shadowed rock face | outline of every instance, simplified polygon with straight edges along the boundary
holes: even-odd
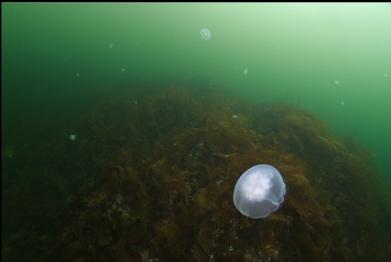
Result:
[[[285,184],[280,173],[273,166],[262,164],[252,167],[242,174],[235,186],[233,197],[233,201],[236,208],[244,215],[253,218],[264,218],[268,216],[273,212],[277,210],[284,200],[284,196],[286,192]]]
[[[55,233],[46,237],[44,253],[39,256],[43,261],[388,261],[390,257],[390,243],[378,226],[377,220],[383,217],[383,209],[379,208],[373,171],[361,149],[355,150],[331,136],[327,128],[308,112],[283,105],[256,106],[211,90],[191,90],[180,88],[166,88],[152,95],[136,98],[137,104],[122,97],[113,99],[104,108],[88,118],[80,129],[89,130],[89,141],[82,149],[96,158],[105,159],[91,182],[74,199],[71,206],[55,219],[59,222]],[[232,193],[239,176],[249,168],[260,163],[268,163],[284,175],[287,196],[277,211],[262,219],[250,219],[238,212],[232,202]],[[277,196],[274,201],[281,204],[284,188],[272,190]],[[13,253],[12,246],[6,253]]]

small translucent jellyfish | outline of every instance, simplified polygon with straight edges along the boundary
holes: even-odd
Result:
[[[234,188],[233,201],[236,208],[239,212],[248,217],[256,219],[257,218],[265,218],[278,209],[283,202],[286,191],[286,187],[282,177],[278,170],[272,166],[265,164],[261,164],[252,167],[243,173],[238,180]]]
[[[334,83],[335,85],[339,85],[340,83],[340,81],[339,80],[335,80]]]
[[[205,40],[210,40],[211,38],[211,31],[207,28],[202,28],[200,31],[200,33],[201,37]]]
[[[110,50],[111,49],[114,47],[114,43],[110,43],[109,46]]]
[[[345,104],[344,100],[343,102],[342,100],[340,103],[341,106],[344,106]]]
[[[13,158],[14,152],[14,148],[12,147],[5,147],[4,151],[4,155],[8,158]]]
[[[74,134],[70,134],[69,137],[70,140],[72,141],[76,140],[76,135]]]
[[[384,75],[385,78],[388,78],[389,76],[386,72]]]
[[[245,68],[243,73],[245,74],[243,75],[247,75],[248,74],[248,70],[249,69]]]
[[[80,75],[80,73],[78,72],[76,72],[76,77],[79,77]]]
[[[123,68],[122,67],[121,72],[125,72],[126,70],[127,69]]]

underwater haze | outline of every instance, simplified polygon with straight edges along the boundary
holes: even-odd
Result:
[[[391,111],[391,3],[378,3],[9,3],[2,3],[2,258],[6,261],[358,261],[391,261]],[[270,217],[254,220],[243,216],[235,209],[232,199],[234,184],[243,172],[258,164],[271,164],[281,172],[287,185],[286,201]]]

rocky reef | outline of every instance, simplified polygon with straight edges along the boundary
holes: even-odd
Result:
[[[321,121],[305,110],[286,105],[256,105],[216,90],[168,87],[147,95],[132,97],[113,97],[98,111],[89,116],[83,127],[89,138],[84,144],[85,155],[98,160],[87,162],[101,165],[67,207],[56,219],[57,223],[55,232],[45,240],[47,244],[37,260],[48,261],[265,261],[389,261],[391,257],[391,240],[378,221],[387,219],[381,204],[376,173],[371,165],[370,154],[351,141],[335,138]],[[273,165],[283,174],[287,187],[286,200],[277,212],[264,219],[253,220],[240,214],[232,204],[233,188],[238,177],[251,166],[263,163]]]

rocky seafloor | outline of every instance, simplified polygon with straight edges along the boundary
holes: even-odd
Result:
[[[2,258],[11,261],[254,261],[391,261],[390,231],[385,230],[390,214],[383,199],[376,172],[371,163],[371,155],[350,139],[335,138],[320,120],[305,110],[291,106],[278,104],[257,105],[217,90],[168,87],[147,95],[113,97],[86,116],[79,126],[78,140],[71,145],[64,145],[59,141],[51,141],[46,145],[50,156],[42,165],[41,186],[47,190],[40,194],[31,189],[32,181],[16,190],[3,192],[3,223]],[[263,219],[250,219],[240,214],[235,208],[232,201],[233,188],[239,176],[250,167],[262,163],[271,164],[281,172],[287,185],[286,200],[278,211]],[[19,220],[13,216],[7,217],[7,211],[36,206],[34,211],[26,213],[23,221],[27,221],[22,231],[17,231]],[[9,172],[16,164],[9,163],[2,172]],[[42,195],[48,194],[48,189],[52,190],[53,198],[47,199]],[[73,189],[70,181],[78,184],[78,190]],[[50,232],[44,226],[52,221]],[[46,200],[35,202],[33,197]],[[9,178],[5,183],[12,184]]]

